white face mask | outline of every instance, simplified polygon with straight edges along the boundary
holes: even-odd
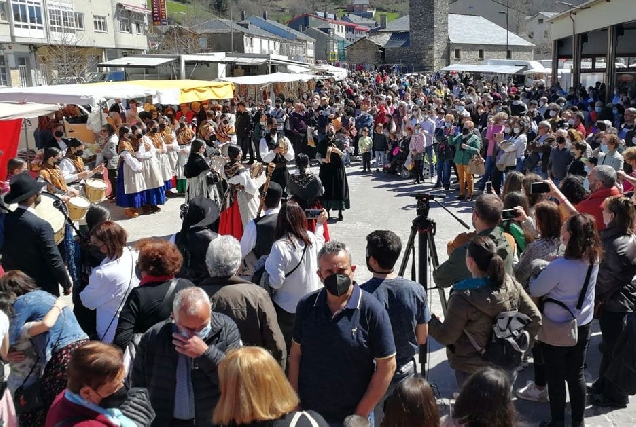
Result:
[[[575,122],[574,119],[569,119],[568,122],[569,125],[574,125]]]
[[[504,129],[504,133],[509,134],[511,130],[511,128],[509,127],[505,127]]]
[[[514,128],[513,130],[515,134],[519,134],[520,132],[520,128]]]
[[[553,110],[551,110],[549,114],[551,117],[555,117],[557,114],[557,112]]]

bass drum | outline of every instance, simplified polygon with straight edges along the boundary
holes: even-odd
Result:
[[[56,245],[60,244],[64,238],[65,234],[65,225],[66,221],[65,216],[54,204],[56,201],[63,202],[58,197],[46,192],[41,192],[41,201],[34,209],[36,215],[47,222],[52,226],[54,234],[54,238]],[[10,211],[15,211],[19,204],[12,204],[5,207]],[[62,202],[62,206],[66,209],[65,205]]]

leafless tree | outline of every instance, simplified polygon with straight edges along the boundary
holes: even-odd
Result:
[[[91,74],[96,72],[100,57],[100,52],[98,49],[82,46],[81,36],[74,32],[53,33],[51,44],[40,46],[37,50],[36,57],[37,61],[45,75],[46,80],[49,84],[60,83],[79,83],[88,81]]]

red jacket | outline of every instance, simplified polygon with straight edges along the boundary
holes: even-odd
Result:
[[[65,389],[55,400],[48,412],[46,419],[45,427],[70,427],[74,426],[83,427],[118,427],[109,421],[107,417],[83,406],[71,402],[64,397]]]
[[[620,195],[620,190],[615,186],[609,189],[604,189],[593,192],[589,197],[576,205],[576,208],[579,213],[586,213],[592,215],[596,220],[597,229],[600,231],[606,228],[603,219],[602,210],[603,212],[602,204],[606,198],[613,196]]]

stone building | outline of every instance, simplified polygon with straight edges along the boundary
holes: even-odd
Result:
[[[419,70],[428,71],[439,70],[445,66],[448,61],[449,23],[449,0],[409,0],[409,16],[419,17],[410,21],[409,52],[409,63]]]

